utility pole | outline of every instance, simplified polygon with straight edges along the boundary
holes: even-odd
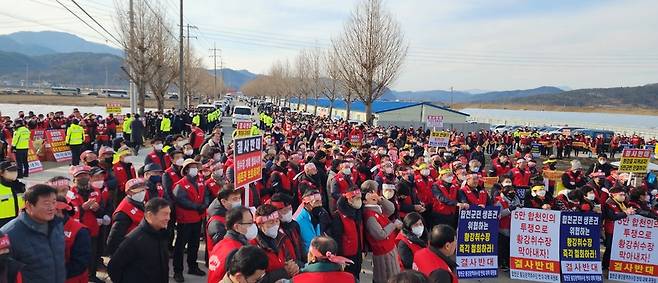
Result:
[[[184,52],[183,41],[183,0],[180,0],[180,13],[179,36],[179,94],[178,109],[184,109],[185,107],[184,86],[184,65],[183,56]]]
[[[210,57],[214,59],[214,77],[213,96],[215,97],[219,97],[217,91],[217,51],[219,51],[220,53],[220,57],[221,59],[221,49],[217,49],[215,44],[214,44],[212,49],[209,50],[213,52],[214,53]]]
[[[129,0],[129,18],[130,22],[129,49],[129,56],[134,56],[134,47],[133,49],[134,43],[134,19],[133,0]],[[137,101],[135,93],[135,87],[134,83],[131,78],[129,84],[129,90],[130,108],[131,113],[137,113]],[[128,71],[132,77],[132,71],[129,66]],[[132,57],[131,60],[135,60]]]
[[[450,89],[451,95],[451,106],[450,104],[451,108],[453,104],[453,88],[451,85]]]
[[[189,32],[190,34],[190,29],[198,29],[198,27],[197,26],[186,24],[188,25],[182,25],[182,19],[181,22],[181,31],[183,26],[186,27],[187,32],[187,36],[185,36],[187,39],[187,43],[186,62],[190,68],[191,71],[190,56],[191,47],[190,44],[190,37]],[[185,106],[189,106],[191,101],[191,97],[187,97],[187,95],[186,94]],[[197,38],[196,36],[192,36],[192,38]],[[182,1],[181,3],[181,11],[182,9]],[[181,58],[182,60],[182,56],[181,54]],[[182,80],[185,78],[181,78]]]
[[[30,64],[26,63],[26,74],[25,85],[26,91],[28,90],[29,86],[29,65]]]

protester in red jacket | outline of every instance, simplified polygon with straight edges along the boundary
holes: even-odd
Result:
[[[457,245],[457,239],[455,230],[451,227],[446,225],[436,225],[431,231],[429,237],[429,247],[421,249],[421,250],[414,254],[413,269],[419,271],[425,275],[428,276],[436,270],[441,270],[449,273],[453,283],[458,283],[458,278],[456,270],[457,264],[450,258],[455,254]]]
[[[251,212],[248,208],[240,206],[229,210],[226,215],[226,223],[227,233],[223,240],[216,244],[209,255],[209,267],[208,282],[219,282],[224,276],[227,270],[227,257],[235,250],[243,246],[248,245],[248,241],[252,240],[257,236],[258,228],[254,222]]]

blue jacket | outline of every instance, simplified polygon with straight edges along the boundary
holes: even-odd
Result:
[[[302,240],[302,254],[307,254],[312,240],[314,238],[321,235],[320,225],[318,224],[314,226],[311,221],[311,215],[306,209],[302,208],[301,211],[295,220],[298,222],[300,229],[300,233]]]
[[[62,219],[56,218],[48,223],[48,231],[46,235],[38,230],[38,224],[28,216],[26,212],[21,212],[19,216],[0,228],[1,231],[9,236],[11,244],[11,255],[13,259],[25,265],[21,271],[24,282],[44,282],[63,283],[66,277],[64,237],[63,224]]]

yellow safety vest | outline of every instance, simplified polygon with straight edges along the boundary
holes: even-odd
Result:
[[[160,124],[160,130],[164,132],[170,132],[171,130],[171,122],[169,118],[164,117]]]
[[[83,143],[84,139],[84,130],[85,129],[80,126],[75,124],[71,124],[67,130],[66,135],[66,143],[70,145],[79,145]]]
[[[132,122],[134,118],[130,117],[131,118],[125,118],[123,122],[122,128],[123,132],[127,134],[131,134],[132,132],[131,126],[131,122]]]
[[[259,135],[259,131],[260,132],[257,126],[253,125],[252,126],[250,130],[250,135],[253,136]]]
[[[14,197],[11,187],[8,187],[0,183],[0,219],[13,218],[17,216],[19,211],[25,206],[22,194],[17,194],[15,198]],[[18,202],[18,204],[15,203]]]
[[[15,149],[28,149],[29,147],[29,142],[31,138],[31,132],[24,126],[22,126],[17,129],[14,132],[12,139],[12,147]]]
[[[163,146],[163,152],[168,153],[169,149],[171,149],[171,146],[167,145]],[[162,168],[165,169],[167,168]]]
[[[192,122],[195,126],[199,126],[200,124],[200,117],[199,115],[195,115],[192,120]]]

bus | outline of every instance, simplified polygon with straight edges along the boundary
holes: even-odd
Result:
[[[59,95],[68,95],[79,96],[80,94],[80,88],[76,88],[56,87],[52,87],[51,89],[52,93]]]
[[[128,91],[126,90],[118,90],[102,89],[101,92],[101,96],[105,97],[118,98],[128,98]]]

